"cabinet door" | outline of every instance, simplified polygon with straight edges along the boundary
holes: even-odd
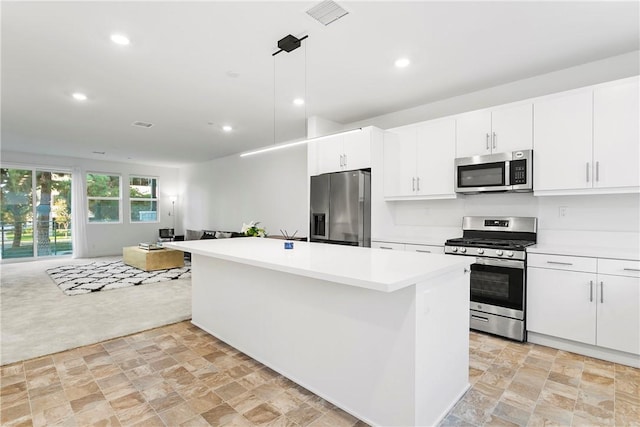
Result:
[[[415,192],[416,158],[416,143],[417,131],[415,126],[408,126],[394,129],[390,137],[385,136],[384,143],[383,154],[384,170],[383,174],[384,186],[384,197],[414,196]]]
[[[640,279],[632,277],[598,275],[597,298],[598,305],[597,314],[597,345],[634,354],[640,354]]]
[[[488,110],[482,110],[460,115],[456,119],[457,138],[456,141],[456,157],[468,157],[477,155],[490,154],[491,150],[490,134],[491,130],[491,112]]]
[[[320,139],[316,142],[317,168],[318,174],[333,172],[343,170],[343,135],[336,135]]]
[[[389,250],[400,250],[400,251],[404,250],[405,245],[400,243],[396,243],[382,242],[372,241],[371,243],[371,247],[374,248]]]
[[[492,111],[492,128],[491,147],[493,153],[511,152],[513,151],[531,149],[533,146],[533,104],[520,105],[502,108]]]
[[[534,104],[534,190],[559,190],[591,188],[593,179],[592,166],[592,91],[588,90],[564,96],[544,99]]]
[[[415,244],[405,244],[405,251],[407,251],[423,253],[444,254],[444,247],[442,246],[427,245]]]
[[[432,196],[445,195],[455,196],[454,185],[454,170],[456,131],[455,121],[452,119],[423,124],[417,128],[416,157],[416,175],[417,179],[416,188],[416,194]]]
[[[356,132],[351,132],[344,135],[343,148],[344,156],[344,169],[351,170],[371,168],[371,128],[364,128],[363,130]]]
[[[596,274],[535,268],[528,268],[527,281],[527,330],[556,337],[594,345],[596,344]]]
[[[603,87],[595,89],[594,94],[593,107],[594,111],[593,126],[594,139],[593,158],[595,164],[595,174],[594,187],[600,188],[623,187],[635,187],[640,186],[640,142],[639,125],[639,90],[638,79],[621,85]]]

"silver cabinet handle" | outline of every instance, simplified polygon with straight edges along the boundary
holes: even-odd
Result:
[[[603,298],[603,294],[604,284],[602,280],[600,283],[601,291],[601,295],[600,302],[602,303],[604,302]]]
[[[596,166],[595,177],[595,181],[598,182],[599,180],[599,161],[596,161]]]
[[[548,264],[565,265],[568,266],[574,265],[571,263],[561,262],[551,261],[547,261]]]
[[[640,272],[640,269],[630,268],[623,268],[624,271],[629,271]]]
[[[393,250],[393,248],[391,247],[381,246],[378,248],[382,249]]]
[[[343,165],[343,155],[340,155],[340,167],[344,166]]]
[[[589,167],[590,165],[588,161],[586,164],[586,182],[590,182],[590,174]]]
[[[344,154],[344,166],[347,166],[348,160],[347,156],[348,155]]]
[[[424,250],[416,249],[415,252],[424,253],[433,253],[429,250]]]
[[[412,179],[412,191],[416,191],[415,186],[415,182],[416,180],[414,176]]]
[[[418,177],[416,178],[417,184],[417,191],[420,191],[420,177]]]
[[[487,318],[481,317],[473,315],[470,317],[475,320],[478,320],[483,322],[487,322],[490,320]]]
[[[486,148],[488,151],[490,147],[489,143],[490,135],[488,132],[486,135]]]
[[[591,279],[590,284],[590,302],[593,302],[593,282]]]
[[[492,148],[494,149],[496,148],[497,140],[497,136],[495,132],[493,132]]]

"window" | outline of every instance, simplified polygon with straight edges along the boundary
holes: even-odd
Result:
[[[131,176],[129,184],[130,206],[130,216],[131,222],[158,222],[158,178],[138,177]]]
[[[89,223],[115,223],[120,222],[121,199],[120,182],[120,176],[115,175],[88,173],[87,179],[88,217]]]

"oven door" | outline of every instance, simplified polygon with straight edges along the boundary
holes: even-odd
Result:
[[[508,260],[488,258],[477,258],[475,263],[471,265],[470,282],[470,291],[471,309],[523,320],[524,316],[525,274],[524,261]]]

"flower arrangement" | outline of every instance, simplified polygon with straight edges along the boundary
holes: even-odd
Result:
[[[258,225],[261,222],[254,221],[252,221],[248,224],[243,223],[242,230],[241,230],[246,236],[259,237],[266,237],[267,234],[264,228],[259,228]]]

